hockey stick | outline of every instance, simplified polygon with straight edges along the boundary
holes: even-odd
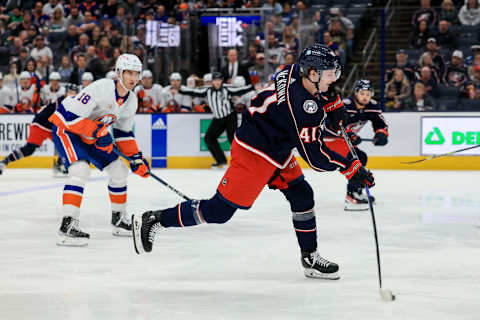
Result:
[[[385,301],[391,301],[395,300],[395,295],[393,295],[392,291],[387,289],[383,289],[382,286],[381,265],[379,248],[377,231],[375,217],[371,198],[369,190],[369,187],[365,184],[372,221],[375,241],[376,248],[377,266],[378,275],[379,283],[379,289],[381,298]],[[350,140],[342,124],[339,124],[342,134],[342,135],[346,142],[354,158],[358,160],[358,157]]]
[[[441,157],[453,155],[453,154],[468,150],[480,147],[480,145],[477,145],[473,146],[457,150],[442,154],[438,155],[433,155],[423,159],[412,161],[404,162],[400,162],[403,164],[413,164],[421,162],[430,160]]]
[[[148,174],[149,172],[150,176],[156,180],[175,193],[186,200],[190,200],[192,199],[188,197],[178,190],[156,175],[149,169]],[[132,163],[133,161],[134,160],[124,154],[116,147],[114,147],[113,150],[116,154],[128,161],[130,163]]]

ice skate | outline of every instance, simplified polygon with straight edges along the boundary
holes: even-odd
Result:
[[[225,162],[216,162],[211,165],[212,170],[213,169],[222,169],[227,166],[227,163]]]
[[[2,174],[5,167],[6,167],[6,163],[2,160],[1,162],[0,160],[0,175]]]
[[[306,277],[313,278],[321,279],[336,280],[341,279],[338,273],[339,267],[336,263],[331,262],[324,258],[316,251],[313,252],[302,252],[302,259],[301,257],[302,264],[305,269],[304,273]]]
[[[56,245],[65,246],[85,246],[88,244],[89,234],[83,232],[78,228],[79,222],[78,220],[73,218],[69,216],[64,216],[62,222],[59,232],[59,237]]]
[[[54,158],[53,169],[53,176],[56,177],[67,177],[68,175],[68,171],[65,167],[61,162],[60,158],[56,158],[55,160]]]
[[[360,189],[359,192],[351,191],[347,191],[347,193],[345,199],[345,205],[344,210],[347,211],[364,211],[369,209],[369,205],[368,201],[367,196],[362,194]],[[373,203],[373,198],[372,201]]]
[[[112,212],[111,224],[113,225],[112,234],[115,236],[119,236],[128,237],[132,236],[132,225],[131,221],[125,212]]]
[[[142,254],[147,252],[151,252],[157,233],[163,228],[160,223],[161,211],[149,211],[139,215],[132,215],[134,248],[137,254]]]

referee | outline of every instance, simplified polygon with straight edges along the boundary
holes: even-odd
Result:
[[[212,86],[197,89],[181,86],[179,93],[197,97],[206,97],[208,105],[212,111],[213,115],[213,119],[205,135],[205,142],[216,162],[212,164],[212,168],[220,168],[227,164],[227,160],[224,153],[221,149],[217,139],[226,129],[229,142],[232,143],[237,125],[237,115],[234,109],[231,99],[232,96],[240,96],[254,89],[252,85],[238,87],[234,87],[227,85],[223,85],[223,77],[221,73],[217,72],[212,72]]]

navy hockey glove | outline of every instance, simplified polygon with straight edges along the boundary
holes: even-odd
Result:
[[[369,170],[362,166],[361,162],[355,159],[347,170],[341,172],[349,181],[351,186],[356,189],[360,189],[367,185],[372,188],[375,184],[373,174]]]
[[[327,112],[327,116],[333,129],[336,131],[340,131],[340,124],[345,125],[346,121],[347,123],[348,116],[342,104],[342,107],[341,107],[329,112]]]
[[[374,145],[379,146],[383,146],[387,144],[388,140],[388,131],[385,129],[380,129],[376,131],[374,138]]]
[[[360,137],[353,132],[352,131],[348,131],[347,134],[353,146],[355,146],[361,143],[362,141],[361,137]]]
[[[130,157],[131,158],[130,165],[132,172],[140,176],[145,178],[150,176],[150,167],[148,162],[143,156],[141,152],[140,152]]]

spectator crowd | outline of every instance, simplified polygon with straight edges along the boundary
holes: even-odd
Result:
[[[430,0],[420,0],[420,7],[412,16],[412,29],[408,40],[409,48],[399,49],[396,54],[396,62],[387,69],[385,81],[386,81],[386,110],[397,111],[471,110],[480,107],[480,1],[476,0],[455,1],[449,0],[443,0],[437,8],[432,7]]]

